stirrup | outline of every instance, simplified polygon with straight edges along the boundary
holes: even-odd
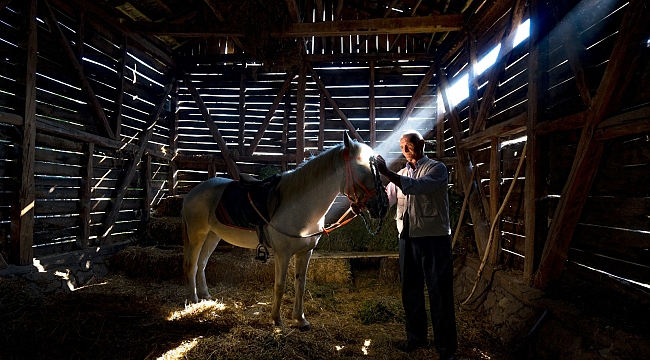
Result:
[[[267,248],[262,244],[258,244],[257,249],[256,248],[257,253],[255,257],[255,260],[260,260],[263,264],[264,262],[265,264],[269,257],[269,252]]]

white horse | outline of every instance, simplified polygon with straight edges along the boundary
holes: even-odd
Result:
[[[287,272],[290,258],[295,255],[295,296],[292,318],[300,330],[310,330],[310,324],[303,314],[303,297],[305,290],[307,269],[311,255],[322,233],[325,215],[339,193],[344,193],[355,208],[366,208],[372,218],[383,218],[387,212],[384,189],[379,178],[379,173],[373,170],[370,162],[375,153],[368,145],[351,140],[346,132],[343,144],[332,148],[311,159],[296,169],[281,174],[276,190],[279,200],[265,227],[268,246],[274,250],[275,275],[274,300],[271,313],[271,320],[277,327],[282,325],[280,310],[281,300],[285,290]],[[184,269],[190,291],[190,300],[194,302],[211,298],[206,282],[205,269],[209,258],[221,238],[236,246],[255,249],[261,243],[256,230],[229,226],[218,220],[216,215],[217,207],[227,185],[234,180],[215,177],[200,184],[190,191],[184,200],[182,212],[184,243]]]

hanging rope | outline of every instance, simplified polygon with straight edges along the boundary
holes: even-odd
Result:
[[[477,287],[482,275],[483,270],[489,256],[491,244],[493,240],[494,235],[494,231],[496,227],[496,219],[499,218],[505,207],[514,188],[514,186],[517,180],[525,158],[526,153],[527,143],[525,143],[523,148],[519,163],[514,176],[513,180],[501,206],[496,215],[494,215],[489,234],[488,240],[482,261],[478,270],[476,279],[472,289],[470,293],[466,299],[462,302],[462,306],[463,305],[467,304],[473,295]]]
[[[476,172],[477,166],[474,166],[470,177],[466,185],[464,198],[459,217],[455,231],[452,243],[452,249],[453,249],[458,237],[462,223],[468,200],[470,191],[472,186],[474,177]]]

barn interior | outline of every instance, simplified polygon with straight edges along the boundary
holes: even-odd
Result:
[[[0,290],[0,304],[11,310],[0,315],[3,324],[18,324],[16,316],[36,307],[11,304],[21,292],[8,284],[18,278],[33,280],[45,273],[56,281],[29,287],[49,296],[67,296],[110,275],[100,265],[114,253],[148,245],[171,245],[150,235],[152,225],[168,236],[179,214],[161,214],[201,182],[216,176],[237,179],[244,173],[262,179],[294,168],[341,142],[345,133],[385,157],[394,171],[404,166],[398,139],[405,130],[416,129],[425,136],[427,156],[445,162],[449,175],[455,249],[455,292],[459,312],[484,314],[483,332],[500,345],[492,358],[569,359],[650,359],[650,99],[650,5],[644,0],[238,0],[0,0]],[[342,235],[322,240],[321,250],[347,250],[345,271],[360,270],[364,251],[385,271],[395,262],[396,242],[348,245],[355,233],[340,229]],[[311,347],[293,347],[290,358],[364,357],[361,350],[348,352],[320,343]],[[101,329],[77,357],[110,358]],[[289,330],[284,342],[258,333],[250,339],[260,338],[279,352],[302,341]],[[406,358],[389,343],[366,348],[375,358]],[[192,335],[230,334],[217,315]],[[135,357],[159,357],[188,339],[178,337]],[[1,349],[31,330],[5,326]],[[339,197],[326,220],[333,223],[348,206],[347,198]],[[491,358],[478,345],[459,354],[459,358]],[[91,293],[80,299],[76,312],[101,298]],[[25,358],[16,347],[0,353],[0,359]],[[233,251],[228,244],[221,244],[214,257]],[[238,358],[236,353],[210,354],[216,358]],[[190,351],[182,356],[196,359],[207,355]],[[136,309],[124,317],[139,317],[144,310]],[[422,352],[420,358],[436,357],[435,352]],[[387,220],[383,232],[395,225]],[[121,295],[126,303],[135,295]]]

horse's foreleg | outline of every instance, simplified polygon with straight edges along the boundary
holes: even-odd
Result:
[[[205,271],[207,264],[211,255],[220,241],[220,237],[216,234],[210,230],[207,235],[206,239],[201,249],[198,259],[197,282],[197,295],[199,299],[211,299],[208,288],[206,280]]]
[[[273,303],[271,313],[271,321],[276,326],[281,326],[283,325],[280,312],[280,308],[286,287],[286,278],[290,256],[285,256],[275,252],[274,254],[275,270],[274,302]]]
[[[309,262],[312,254],[312,250],[295,254],[295,295],[294,306],[292,315],[292,319],[297,322],[298,328],[302,331],[310,330],[311,328],[310,323],[305,318],[303,310],[304,295],[306,287],[306,275]]]

